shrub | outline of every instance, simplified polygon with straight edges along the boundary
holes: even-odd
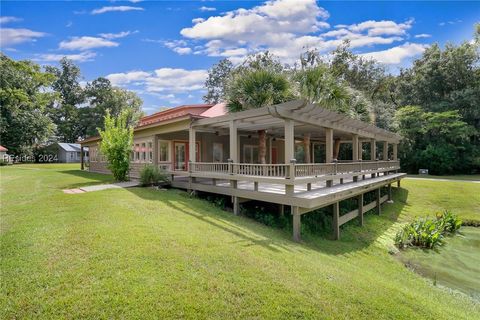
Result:
[[[140,181],[143,186],[148,186],[161,184],[159,183],[163,182],[168,182],[168,179],[166,174],[164,171],[153,165],[148,165],[144,167],[143,167],[140,173]]]
[[[130,157],[133,141],[133,127],[128,125],[128,112],[124,111],[116,118],[112,117],[108,110],[105,119],[105,130],[98,130],[102,140],[100,146],[101,152],[106,158],[108,162],[108,167],[117,181],[126,181],[130,166]]]
[[[462,220],[460,219],[454,214],[450,211],[446,209],[443,213],[437,214],[437,220],[441,227],[445,232],[454,233],[460,228],[462,224]]]
[[[456,215],[447,210],[442,213],[436,215],[436,219],[426,217],[422,218],[419,218],[405,226],[397,233],[394,240],[396,245],[400,248],[405,248],[411,246],[417,246],[431,249],[438,245],[442,244],[444,236],[447,234],[455,233],[461,226],[462,222]]]

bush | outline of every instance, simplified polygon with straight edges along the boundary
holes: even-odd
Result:
[[[126,181],[130,167],[130,155],[133,143],[133,127],[128,124],[128,117],[129,115],[127,111],[122,112],[117,118],[112,117],[108,110],[104,120],[105,129],[103,130],[99,129],[99,133],[102,139],[100,146],[100,151],[106,157],[108,164],[107,166],[110,170],[117,181]]]
[[[443,239],[445,235],[455,233],[461,226],[462,222],[456,215],[447,210],[442,213],[436,215],[436,219],[426,217],[417,219],[404,227],[397,233],[394,240],[396,245],[400,248],[405,248],[411,246],[415,246],[432,249],[434,247],[443,243]]]
[[[153,165],[148,165],[144,167],[143,167],[140,173],[140,181],[143,186],[159,185],[160,183],[164,182],[168,182],[168,179],[166,174],[164,171]]]

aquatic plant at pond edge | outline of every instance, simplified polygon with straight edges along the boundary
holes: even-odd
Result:
[[[397,233],[394,240],[396,245],[400,248],[415,246],[432,249],[434,247],[443,243],[444,236],[448,234],[454,233],[460,228],[462,221],[456,215],[446,209],[443,213],[437,214],[435,218],[426,217],[418,218],[405,226]]]

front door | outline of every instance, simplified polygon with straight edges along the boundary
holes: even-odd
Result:
[[[187,143],[185,142],[175,142],[174,145],[174,168],[175,170],[186,171],[187,169]]]

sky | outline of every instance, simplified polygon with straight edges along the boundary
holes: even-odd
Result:
[[[82,85],[99,77],[106,77],[116,86],[135,91],[144,100],[143,109],[147,115],[165,108],[186,104],[201,103],[208,69],[224,57],[237,64],[249,54],[268,50],[285,63],[293,64],[306,49],[316,49],[326,55],[348,38],[354,52],[377,60],[385,65],[390,72],[395,73],[402,67],[407,67],[431,44],[459,43],[472,40],[474,24],[480,21],[480,2],[446,2],[347,1],[283,0],[257,1],[2,1],[0,5],[0,47],[2,52],[13,59],[30,59],[42,65],[56,65],[63,55],[73,60],[82,68]]]

